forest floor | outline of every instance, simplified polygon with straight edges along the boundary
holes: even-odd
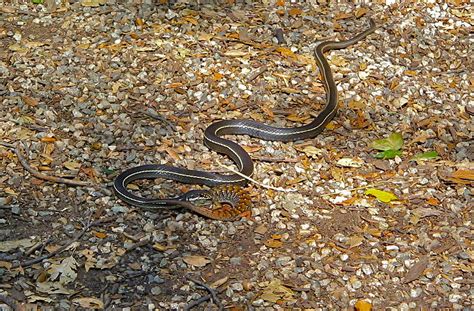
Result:
[[[416,310],[441,309],[468,310],[474,303],[473,269],[474,85],[472,56],[474,8],[465,1],[449,1],[445,4],[370,5],[298,3],[270,0],[252,4],[198,5],[120,4],[115,1],[84,0],[66,5],[1,5],[0,15],[0,303],[23,310],[39,307],[59,310],[128,308],[134,310],[228,309],[235,310],[304,309],[308,310],[369,309]],[[251,183],[244,190],[252,199],[251,214],[234,221],[212,220],[186,210],[149,211],[131,206],[117,199],[112,189],[113,179],[125,169],[142,164],[158,163],[225,173],[233,161],[203,146],[203,130],[213,122],[225,119],[251,119],[286,128],[308,123],[324,106],[326,93],[313,56],[314,47],[323,40],[345,40],[366,29],[371,16],[379,28],[367,38],[347,48],[326,53],[339,90],[339,112],[318,137],[290,143],[264,141],[243,135],[231,138],[243,146],[255,162],[254,180],[279,189],[270,189]],[[144,197],[168,197],[196,187],[160,180],[136,181],[130,188]]]

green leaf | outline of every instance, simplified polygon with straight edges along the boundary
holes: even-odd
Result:
[[[393,193],[380,190],[371,188],[372,189],[367,189],[365,192],[366,195],[371,195],[377,198],[377,200],[382,201],[380,202],[388,203],[394,200],[398,200],[398,197],[395,195]]]
[[[420,153],[414,156],[410,161],[423,160],[428,160],[437,158],[439,156],[437,152],[435,151],[429,151],[421,153]]]
[[[400,150],[403,145],[403,138],[401,134],[399,133],[391,133],[388,138],[376,140],[372,142],[372,148],[378,150],[384,151],[389,150]]]
[[[102,172],[107,175],[113,174],[115,171],[114,169],[106,168],[102,168]]]
[[[396,157],[397,156],[401,156],[402,154],[403,153],[399,150],[393,150],[389,149],[391,150],[386,150],[375,154],[375,157],[379,159],[392,159]]]
[[[32,3],[35,4],[43,4],[44,0],[32,0]]]

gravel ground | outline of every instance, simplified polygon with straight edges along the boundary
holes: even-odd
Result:
[[[172,5],[85,0],[68,4],[0,6],[0,177],[0,300],[9,305],[26,304],[57,309],[128,308],[135,310],[184,309],[210,293],[198,284],[202,282],[214,288],[218,301],[201,302],[195,309],[218,309],[219,304],[233,310],[274,310],[287,309],[332,310],[348,308],[406,310],[448,309],[469,310],[474,303],[473,268],[474,99],[473,59],[473,9],[466,1],[451,1],[447,4],[387,5],[381,1],[362,7],[346,4],[330,5],[314,1],[298,4],[269,0],[256,4],[188,4],[179,2]],[[224,165],[233,165],[231,160],[210,151],[202,144],[203,130],[216,120],[247,118],[287,127],[306,123],[324,104],[325,93],[311,52],[320,40],[349,38],[367,27],[370,15],[381,28],[354,47],[327,53],[339,88],[339,113],[322,134],[313,139],[291,143],[261,141],[246,136],[232,137],[256,159],[256,181],[294,192],[270,190],[252,184],[246,189],[253,198],[252,216],[233,222],[213,221],[183,210],[172,210],[159,213],[137,209],[116,199],[111,188],[114,177],[126,168],[145,163],[159,163],[204,170],[225,171]],[[159,180],[136,183],[134,189],[147,196],[167,196],[190,189],[188,185]],[[31,167],[42,174],[87,182],[86,186],[73,186],[32,176],[19,161],[11,145],[20,144],[22,153]],[[375,159],[374,142],[399,132],[399,144],[392,159]]]

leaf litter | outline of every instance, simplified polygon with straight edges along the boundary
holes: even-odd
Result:
[[[0,78],[0,135],[6,143],[24,142],[26,159],[33,169],[55,176],[92,182],[93,186],[72,187],[29,176],[10,149],[0,146],[0,275],[4,284],[0,293],[24,303],[57,308],[97,308],[182,309],[204,296],[184,280],[190,270],[206,280],[220,280],[217,295],[224,306],[263,308],[340,309],[376,310],[390,303],[404,309],[462,308],[473,305],[467,285],[471,277],[472,245],[469,234],[472,205],[472,101],[468,90],[474,85],[469,73],[469,6],[466,1],[388,5],[380,3],[334,5],[273,1],[260,3],[214,6],[201,2],[199,6],[177,5],[135,6],[129,3],[114,4],[90,0],[70,4],[5,6],[0,9],[5,18],[0,23]],[[125,168],[145,163],[164,163],[191,168],[218,171],[217,156],[202,145],[202,129],[218,119],[250,118],[279,126],[303,125],[324,105],[324,88],[317,75],[312,52],[318,40],[347,38],[363,29],[369,15],[381,26],[376,33],[353,47],[327,53],[339,90],[339,113],[317,138],[295,143],[266,142],[245,137],[234,138],[256,159],[255,179],[276,187],[293,187],[299,197],[269,189],[254,188],[252,218],[224,224],[178,210],[162,212],[137,210],[117,200],[109,186],[116,175]],[[139,182],[133,188],[152,198],[187,191],[190,186],[158,181]],[[89,221],[96,224],[66,250],[63,243],[84,229]],[[198,306],[211,309],[212,298]],[[219,161],[228,167],[232,163],[219,157]],[[157,118],[142,113],[151,109]],[[190,259],[188,254],[198,254],[199,259]]]

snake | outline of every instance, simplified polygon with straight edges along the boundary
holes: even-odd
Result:
[[[247,178],[252,176],[254,172],[254,167],[251,156],[238,144],[221,136],[228,135],[246,135],[268,141],[275,141],[288,142],[313,138],[322,132],[325,127],[334,117],[338,109],[338,95],[337,88],[330,65],[323,54],[328,51],[346,48],[362,40],[375,31],[377,27],[374,21],[370,18],[368,28],[349,39],[342,41],[322,41],[314,48],[314,56],[326,94],[325,106],[311,122],[305,125],[289,128],[272,126],[250,119],[221,120],[211,124],[204,130],[204,142],[210,149],[228,156],[236,165],[240,174],[223,174],[158,164],[146,164],[127,169],[118,175],[114,181],[113,185],[116,195],[123,201],[134,206],[154,209],[184,207],[206,217],[217,219],[227,219],[236,215],[219,215],[214,213],[208,208],[194,204],[194,202],[205,197],[209,198],[213,201],[225,201],[235,208],[235,214],[242,212],[244,204],[248,204],[249,198],[239,199],[243,192],[235,187],[228,188],[227,185],[235,186],[247,184]],[[221,186],[213,190],[193,190],[174,198],[146,198],[132,193],[127,189],[127,185],[136,180],[157,178],[172,180],[183,183],[196,184],[212,187]]]

